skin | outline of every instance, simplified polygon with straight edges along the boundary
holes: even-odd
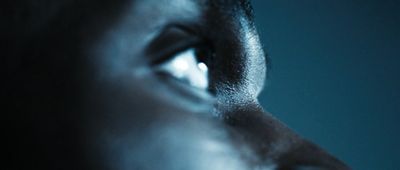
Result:
[[[7,66],[4,92],[8,98],[7,109],[12,111],[6,113],[8,133],[6,134],[8,145],[6,152],[9,159],[7,166],[11,169],[140,169],[210,169],[348,169],[345,165],[312,143],[298,136],[262,108],[256,99],[262,89],[266,73],[266,62],[252,18],[251,6],[246,1],[168,0],[70,1],[66,1],[14,2],[1,7],[8,13],[2,35],[5,44],[2,48]],[[208,60],[210,84],[207,90],[201,90],[167,76],[158,75],[154,68],[181,51],[198,45],[202,44],[209,51]]]

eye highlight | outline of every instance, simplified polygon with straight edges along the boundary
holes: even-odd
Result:
[[[204,54],[200,48],[196,47],[192,47],[184,50],[175,54],[165,61],[161,63],[156,66],[156,72],[161,74],[166,75],[183,83],[185,83],[193,87],[203,90],[207,90],[209,83],[209,67],[206,60],[208,56],[204,56]]]

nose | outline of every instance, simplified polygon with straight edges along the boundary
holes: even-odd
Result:
[[[224,19],[218,18],[224,14],[212,15],[208,25],[213,32],[211,37],[216,48],[215,53],[214,62],[216,66],[211,73],[211,82],[210,87],[215,93],[217,99],[216,114],[232,129],[235,142],[242,143],[249,147],[252,152],[251,164],[260,169],[269,169],[262,166],[274,167],[279,170],[298,170],[315,169],[338,170],[345,170],[349,169],[346,165],[313,143],[302,138],[270,114],[264,111],[257,101],[257,97],[262,89],[266,74],[266,60],[254,23],[242,13],[235,11],[235,17],[228,16]]]
[[[240,108],[227,114],[225,121],[235,130],[240,132],[240,139],[244,139],[244,142],[251,148],[258,159],[257,163],[262,165],[255,165],[258,167],[267,164],[273,164],[273,167],[278,170],[346,170],[351,169],[345,165],[345,164],[316,145],[309,141],[301,137],[275,118],[269,113],[263,111],[259,105],[256,104]]]

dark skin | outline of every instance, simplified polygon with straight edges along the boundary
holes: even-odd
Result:
[[[257,101],[257,97],[262,89],[266,71],[266,61],[253,23],[250,5],[244,1],[172,0],[147,0],[89,1],[63,1],[40,3],[14,2],[2,7],[10,11],[2,36],[6,42],[3,47],[7,65],[5,91],[8,101],[7,127],[11,130],[6,135],[9,140],[8,155],[10,169],[169,169],[304,169],[348,169],[345,165],[315,145],[300,137],[263,110]],[[204,62],[209,69],[206,75],[199,72],[195,76],[208,75],[206,87],[196,78],[182,78],[173,74],[179,67],[158,70],[191,49],[197,51],[194,56],[197,62]]]

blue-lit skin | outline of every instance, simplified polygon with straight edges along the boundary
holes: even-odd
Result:
[[[10,9],[16,9],[10,15],[16,13],[5,26],[9,48],[4,49],[10,69],[5,91],[10,95],[9,105],[13,111],[9,113],[10,127],[16,131],[5,138],[12,140],[6,153],[11,153],[9,164],[16,169],[34,169],[51,170],[56,169],[139,170],[175,170],[179,169],[202,170],[293,169],[306,166],[313,168],[332,169],[346,169],[345,165],[313,144],[303,139],[262,109],[258,102],[257,97],[263,87],[266,73],[266,63],[256,30],[251,20],[251,7],[243,0],[105,0],[99,1],[83,0],[78,2],[66,0],[52,1],[48,0],[34,5],[28,0],[12,4]],[[193,51],[200,44],[204,44],[213,54],[204,56],[207,61],[199,60]]]

